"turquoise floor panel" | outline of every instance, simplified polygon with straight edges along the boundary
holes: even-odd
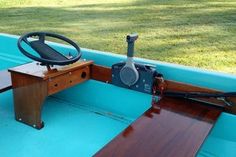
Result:
[[[54,95],[55,98],[69,102],[75,105],[87,105],[87,108],[91,109],[94,108],[99,109],[114,117],[119,117],[123,119],[131,120],[132,121],[136,119],[151,107],[151,103],[152,97],[151,95],[131,90],[115,86],[111,84],[108,84],[101,82],[93,80],[89,80],[85,83],[79,84],[68,89],[60,92]]]
[[[50,97],[46,100],[43,111],[43,119],[45,122],[45,127],[41,130],[36,130],[30,127],[15,121],[14,117],[12,97],[12,91],[8,91],[8,92],[0,94],[0,147],[1,145],[0,153],[2,157],[49,157],[53,156],[60,157],[84,157],[91,156],[95,153],[119,133],[128,126],[127,121],[116,119],[96,113],[90,110],[87,110],[76,105],[67,104],[55,98]]]
[[[0,70],[8,70],[6,69],[11,68],[19,65],[24,64],[31,61],[32,60],[25,58],[27,57],[17,56],[19,55],[10,54],[6,52],[5,52],[0,49]]]
[[[198,153],[197,157],[236,157],[236,136],[235,132],[236,128],[236,116],[231,114],[226,113],[222,113],[216,123],[212,130],[205,141]]]

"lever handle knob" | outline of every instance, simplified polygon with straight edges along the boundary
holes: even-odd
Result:
[[[138,38],[138,34],[136,33],[132,34],[127,35],[126,40],[128,43],[127,56],[129,57],[133,57],[134,53],[134,43]]]

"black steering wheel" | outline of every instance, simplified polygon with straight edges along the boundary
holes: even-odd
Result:
[[[71,64],[75,62],[80,59],[81,55],[80,48],[76,43],[69,39],[61,35],[56,34],[47,32],[32,32],[24,35],[19,38],[17,45],[20,51],[26,56],[34,60],[42,63],[42,65],[66,65]],[[59,39],[68,43],[75,48],[77,52],[76,55],[72,56],[66,56],[56,50],[47,44],[45,42],[45,37],[47,36]],[[28,52],[22,47],[22,43],[23,41],[39,54],[40,57],[39,57]],[[38,37],[38,39],[33,39],[29,40],[27,39],[32,37]]]

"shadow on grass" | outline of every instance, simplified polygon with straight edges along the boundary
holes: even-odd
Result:
[[[235,37],[236,30],[235,26],[236,22],[236,11],[235,7],[227,3],[214,3],[210,1],[179,1],[173,0],[171,1],[140,0],[130,3],[121,3],[99,4],[82,5],[59,7],[37,7],[15,8],[0,8],[0,31],[6,33],[21,34],[25,32],[40,30],[46,31],[50,31],[63,34],[76,40],[82,42],[82,47],[86,47],[101,50],[124,53],[126,45],[123,40],[126,33],[133,32],[139,32],[140,36],[139,44],[137,46],[137,56],[169,61],[172,62],[171,58],[175,58],[174,62],[191,65],[193,61],[186,60],[182,63],[181,57],[198,53],[199,55],[206,54],[209,58],[212,53],[222,51],[224,56],[227,52],[236,50]],[[176,61],[176,58],[180,58],[180,62]],[[231,63],[236,66],[235,62]]]
[[[155,26],[166,28],[168,27],[170,28],[178,26],[191,26],[195,27],[199,25],[208,25],[213,24],[220,25],[235,24],[236,20],[236,9],[231,6],[226,5],[222,10],[216,9],[219,7],[224,7],[221,5],[210,5],[207,3],[203,3],[196,5],[199,3],[194,3],[187,6],[180,3],[176,4],[176,1],[172,1],[168,2],[160,1],[156,2],[155,0],[147,1],[143,1],[139,0],[139,1],[132,3],[116,4],[118,3],[104,4],[97,4],[83,5],[64,7],[37,7],[15,8],[0,8],[1,26],[12,26],[20,28],[22,23],[23,26],[27,25],[33,27],[39,27],[43,25],[46,27],[43,23],[50,23],[49,27],[57,26],[62,27],[69,24],[87,22],[99,22],[99,20],[107,23],[117,21],[122,22],[122,21],[126,22],[131,26],[142,26],[150,28],[150,24],[153,24],[153,28]],[[116,30],[119,24],[110,31]]]

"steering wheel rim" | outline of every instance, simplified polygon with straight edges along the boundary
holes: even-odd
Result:
[[[61,35],[53,33],[47,32],[32,32],[22,35],[18,40],[17,45],[20,51],[26,56],[32,59],[33,60],[40,62],[43,64],[48,65],[66,65],[71,64],[79,60],[80,59],[82,54],[81,53],[80,48],[76,43],[69,39]],[[35,36],[38,36],[39,37],[39,41],[45,42],[45,37],[48,36],[50,37],[59,39],[68,43],[76,49],[77,53],[78,54],[74,57],[70,59],[64,60],[58,61],[60,60],[53,60],[40,57],[33,55],[25,50],[22,46],[22,42],[24,42],[34,50],[36,51],[30,44],[30,43],[28,40],[28,38]]]

